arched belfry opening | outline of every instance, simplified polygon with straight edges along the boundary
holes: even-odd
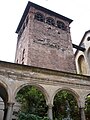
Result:
[[[8,98],[8,94],[6,89],[1,83],[0,86],[0,120],[6,120],[7,112],[7,108],[8,110],[7,106]]]
[[[17,113],[18,118],[21,120],[21,117],[29,119],[34,119],[36,118],[37,120],[40,119],[40,120],[44,118],[45,117],[47,117],[48,108],[47,108],[45,96],[41,89],[35,86],[31,85],[26,85],[28,86],[25,86],[18,91],[16,97],[16,101],[20,104],[20,108],[18,112]]]
[[[57,120],[55,119],[60,120],[80,120],[80,117],[78,104],[77,100],[74,94],[75,93],[70,92],[72,91],[64,90],[60,90],[62,91],[58,91],[54,98],[53,106],[54,104],[53,109],[53,116],[54,120]]]

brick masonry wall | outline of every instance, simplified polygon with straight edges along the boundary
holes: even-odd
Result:
[[[30,34],[29,45],[28,58],[28,62],[27,64],[34,66],[46,68],[51,69],[63,71],[72,72],[76,72],[75,65],[74,55],[73,52],[71,39],[69,29],[69,27],[68,23],[65,21],[63,21],[68,27],[67,29],[69,30],[66,31],[62,30],[54,26],[49,25],[46,23],[38,21],[34,19],[34,13],[38,12],[36,11],[38,10],[33,9],[32,19],[30,27]],[[58,20],[62,21],[63,20],[59,20],[61,19],[56,18],[53,16],[50,16],[56,20],[56,21]],[[44,15],[46,17],[51,15],[47,15],[46,13],[43,13]],[[39,11],[40,12],[42,13],[43,12]]]
[[[15,58],[15,63],[23,64],[21,63],[23,62],[25,62],[23,63],[27,65],[28,51],[28,46],[29,42],[28,44],[29,40],[29,36],[28,38],[29,34],[29,20],[28,23],[23,32],[19,40],[17,37],[18,40],[17,41],[16,53]],[[24,56],[23,56],[23,51],[25,48],[25,52]],[[24,57],[24,60],[23,60],[22,56],[23,57]],[[23,26],[23,25],[22,24],[22,26]],[[21,27],[21,29],[22,29],[22,28]],[[17,61],[18,61],[18,62],[17,63]]]

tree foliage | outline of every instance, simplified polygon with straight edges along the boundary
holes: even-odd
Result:
[[[32,86],[27,86],[23,88],[17,93],[16,101],[17,100],[21,105],[21,110],[18,116],[19,116],[19,120],[29,120],[27,119],[34,120],[41,120],[41,119],[45,120],[47,119],[46,115],[47,117],[47,107],[46,102],[44,96],[41,91],[39,91],[36,87]]]
[[[86,119],[89,120],[90,120],[90,96],[89,94],[86,98],[85,105],[85,109]]]
[[[49,120],[48,116],[47,118],[47,113],[48,109],[46,103],[45,98],[41,91],[39,91],[36,87],[32,86],[27,86],[23,88],[17,93],[16,100],[21,104],[21,108],[18,115],[18,120]],[[67,117],[69,113],[72,120],[80,120],[80,114],[76,99],[75,98],[71,93],[65,90],[62,91],[58,92],[55,97],[54,100],[53,112],[53,116],[54,120],[62,120],[62,119]],[[90,118],[90,94],[86,99],[86,108],[85,106],[86,119],[89,120]],[[67,103],[68,101],[69,112],[68,114],[67,110]]]
[[[61,120],[64,118],[66,118],[68,116],[67,107],[67,101],[69,105],[68,108],[69,106],[70,117],[74,120],[80,120],[80,118],[78,106],[76,100],[72,94],[67,91],[63,90],[65,91],[61,91],[57,93],[54,99],[54,108],[53,109],[54,119]]]
[[[40,116],[28,113],[20,112],[18,116],[18,120],[49,120],[49,118],[47,117],[40,117]]]

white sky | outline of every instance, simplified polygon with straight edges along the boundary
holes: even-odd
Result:
[[[0,3],[0,60],[11,62],[14,62],[15,54],[17,39],[17,34],[15,32],[20,20],[25,8],[27,4],[28,0],[1,0]],[[71,28],[71,35],[73,43],[78,44],[82,38],[85,32],[86,31],[90,29],[90,0],[31,0],[31,2],[33,2],[49,9],[67,17],[74,20],[71,24],[70,26]]]

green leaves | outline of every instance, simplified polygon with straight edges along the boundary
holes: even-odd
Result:
[[[46,104],[45,98],[41,91],[39,91],[36,87],[32,86],[28,86],[23,88],[18,92],[18,93],[16,97],[16,99],[20,104],[21,102],[21,110],[18,115],[18,120],[49,120],[49,118],[47,118],[47,112],[48,108]],[[78,107],[77,102],[74,96],[69,92],[65,90],[58,92],[55,97],[54,99],[53,116],[54,120],[62,120],[62,119],[67,117],[67,100],[70,108],[70,117],[74,120],[80,120],[79,108]],[[86,109],[85,107],[86,118],[90,119],[90,95],[88,95],[88,97],[86,99]]]
[[[49,118],[47,117],[43,117],[45,118],[41,117],[37,116],[39,115],[30,114],[28,113],[26,114],[22,112],[20,112],[18,116],[18,120],[49,120]]]
[[[90,95],[88,95],[86,99],[85,105],[85,109],[86,117],[88,120],[90,119]]]
[[[47,120],[47,107],[46,102],[44,96],[41,92],[42,91],[39,91],[36,87],[32,86],[27,86],[23,88],[18,92],[16,99],[20,104],[21,102],[21,112],[19,114],[19,119],[17,120],[21,120],[25,119],[23,120],[29,120],[27,119],[32,120]]]
[[[54,105],[53,109],[54,119],[61,120],[62,120],[62,119],[67,117],[67,102],[68,100],[69,107],[70,111],[69,109],[70,115],[70,117],[74,120],[79,120],[80,119],[79,116],[80,118],[79,113],[76,99],[74,97],[70,92],[64,90],[59,92],[58,92],[55,97],[54,100]]]

